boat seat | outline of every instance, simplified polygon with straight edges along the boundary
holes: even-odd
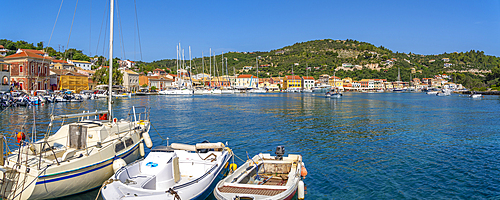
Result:
[[[76,149],[70,149],[66,150],[66,151],[61,158],[61,162],[67,161],[67,160],[75,155],[76,151]]]
[[[154,175],[146,175],[143,174],[136,176],[131,179],[127,179],[125,183],[127,185],[131,187],[149,189],[156,189],[156,176]]]

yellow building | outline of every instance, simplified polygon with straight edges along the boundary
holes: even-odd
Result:
[[[343,89],[343,82],[339,77],[333,76],[331,77],[330,77],[328,81],[329,85],[333,87],[334,88]]]
[[[302,80],[300,76],[290,75],[286,75],[284,81],[284,89],[287,90],[299,90],[303,87],[302,86],[301,84]]]
[[[60,90],[72,90],[78,93],[83,90],[87,90],[89,89],[88,76],[82,74],[67,70],[61,69],[52,69],[51,72],[51,80],[56,78],[57,85],[57,89]]]

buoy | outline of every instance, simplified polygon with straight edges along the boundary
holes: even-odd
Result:
[[[116,123],[117,122],[117,118],[113,118],[113,122]]]
[[[300,180],[298,186],[298,198],[299,200],[303,200],[304,198],[305,191],[304,190],[304,184],[302,180]]]
[[[146,147],[151,148],[152,148],[153,144],[151,139],[148,133],[149,132],[144,132],[143,135],[144,142],[146,145]]]
[[[113,162],[113,169],[115,173],[120,169],[128,164],[122,159],[115,159]]]
[[[18,132],[17,135],[17,143],[21,143],[22,140],[25,140],[26,137],[24,133],[22,132]]]
[[[144,145],[141,141],[141,143],[139,143],[139,149],[141,157],[144,157],[145,155]]]
[[[230,171],[235,171],[237,168],[237,164],[233,163],[232,164],[231,163],[229,167]]]
[[[301,171],[301,175],[304,179],[307,175],[307,171],[304,165],[305,164],[302,164]]]

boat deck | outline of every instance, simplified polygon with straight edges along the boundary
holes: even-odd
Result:
[[[220,188],[219,187],[219,191],[223,193],[229,193],[248,194],[261,195],[270,196],[274,196],[279,194],[285,191],[285,189],[274,189],[254,188],[236,187],[232,186],[224,186]]]

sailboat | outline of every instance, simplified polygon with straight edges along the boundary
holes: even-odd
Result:
[[[336,80],[335,71],[333,77],[334,81],[334,85],[332,89],[324,95],[327,97],[332,98],[341,98],[342,96],[342,95],[339,90],[336,86]]]
[[[177,83],[177,88],[160,91],[159,94],[166,95],[190,95],[194,94],[194,91],[188,87],[188,83],[185,83],[184,77],[187,72],[185,69],[184,63],[180,64],[179,62],[179,58],[181,58],[183,62],[184,60],[184,54],[182,49],[182,56],[180,56],[181,47],[180,46],[180,42],[177,48],[177,62],[178,68],[180,68],[181,69],[177,71],[181,73],[179,73],[176,81]]]
[[[259,69],[258,62],[258,56],[256,59],[257,75],[256,84],[256,88],[250,90],[249,93],[266,93],[267,91],[263,88],[259,87],[259,78],[258,74],[259,76],[258,67]]]
[[[150,128],[149,115],[148,109],[139,112],[138,108],[131,107],[131,119],[120,119],[114,118],[112,110],[112,94],[108,92],[108,110],[55,116],[51,116],[50,127],[57,121],[77,121],[62,125],[59,130],[52,135],[47,135],[41,140],[24,141],[23,137],[24,133],[19,133],[19,147],[6,156],[5,161],[1,158],[0,175],[1,179],[0,196],[4,199],[22,200],[27,199],[42,199],[57,198],[83,192],[98,187],[115,172],[113,168],[123,166],[136,160],[144,154],[144,140],[148,148],[152,147],[152,143],[148,133]],[[113,35],[113,10],[114,0],[111,0],[110,26],[109,67],[109,88],[111,88],[112,81]]]

